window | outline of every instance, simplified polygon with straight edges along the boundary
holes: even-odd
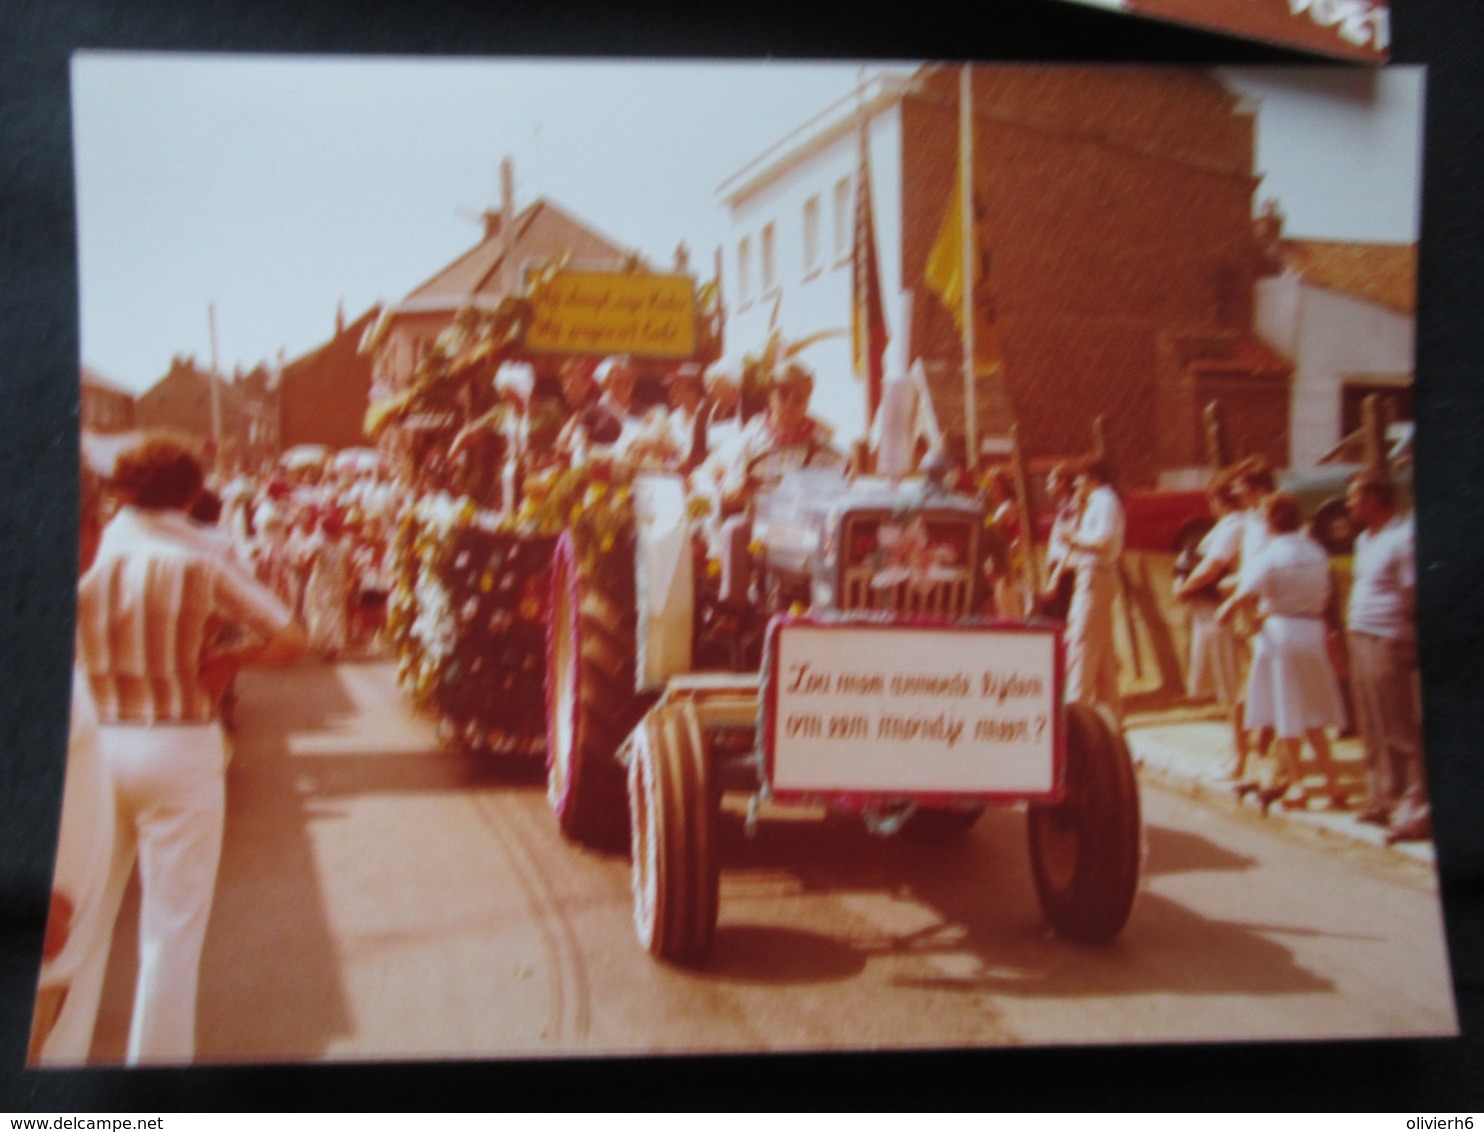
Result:
[[[833,255],[837,262],[846,258],[850,253],[853,222],[853,213],[851,197],[851,180],[849,176],[839,179],[834,188],[834,242]]]
[[[770,222],[762,228],[760,246],[760,279],[762,291],[766,294],[777,286],[776,272],[775,245],[776,225]]]
[[[744,304],[751,301],[750,238],[744,237],[739,242],[737,248],[737,285],[739,302]]]
[[[807,276],[815,272],[819,267],[820,251],[820,198],[816,195],[808,198],[803,207],[803,272]]]

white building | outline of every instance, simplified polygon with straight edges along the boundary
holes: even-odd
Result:
[[[858,91],[818,113],[739,170],[717,189],[732,223],[723,256],[728,312],[728,361],[735,364],[759,350],[776,327],[786,343],[815,339],[798,356],[817,375],[813,411],[832,425],[842,443],[864,435],[866,426],[865,380],[851,373],[850,317],[852,292],[851,266],[860,130],[864,118],[867,129],[878,260],[889,339],[886,357],[886,375],[906,374],[905,297],[901,290],[902,96],[909,82],[903,77],[879,75],[867,79]]]
[[[1360,424],[1360,403],[1367,394],[1379,393],[1388,404],[1392,419],[1410,420],[1415,330],[1415,245],[1360,244],[1319,241],[1284,240],[1281,248],[1282,272],[1257,283],[1254,322],[1258,336],[1293,362],[1289,463],[1296,468],[1310,466]]]

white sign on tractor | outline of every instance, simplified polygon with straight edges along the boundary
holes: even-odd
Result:
[[[1057,634],[1052,630],[866,624],[849,622],[815,623],[804,621],[779,625],[771,680],[770,783],[777,794],[858,792],[900,795],[1047,796],[1055,789],[1058,754]]]

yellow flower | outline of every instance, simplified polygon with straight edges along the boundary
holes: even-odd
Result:
[[[594,503],[600,500],[606,495],[608,488],[606,483],[599,481],[595,481],[590,484],[588,491],[589,500]]]
[[[479,588],[481,592],[487,594],[492,590],[494,583],[494,576],[491,570],[486,570],[479,576]]]
[[[747,545],[747,551],[749,555],[755,557],[761,555],[764,549],[763,543],[760,540],[754,539]]]
[[[706,573],[708,578],[718,578],[721,573],[721,563],[717,560],[708,559],[706,563]]]
[[[615,541],[612,534],[603,535],[600,545],[602,551],[606,553],[612,549]]]

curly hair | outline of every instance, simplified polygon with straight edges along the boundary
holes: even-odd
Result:
[[[119,454],[110,482],[111,487],[125,503],[151,510],[183,510],[191,505],[204,484],[204,469],[198,457],[186,444],[167,435],[150,434]]]
[[[1276,488],[1276,480],[1272,466],[1263,456],[1251,456],[1237,464],[1236,482],[1246,488],[1263,493],[1270,493]]]
[[[1263,508],[1268,525],[1274,533],[1283,534],[1298,531],[1302,524],[1302,507],[1298,500],[1291,494],[1284,492],[1277,492],[1268,498]]]

